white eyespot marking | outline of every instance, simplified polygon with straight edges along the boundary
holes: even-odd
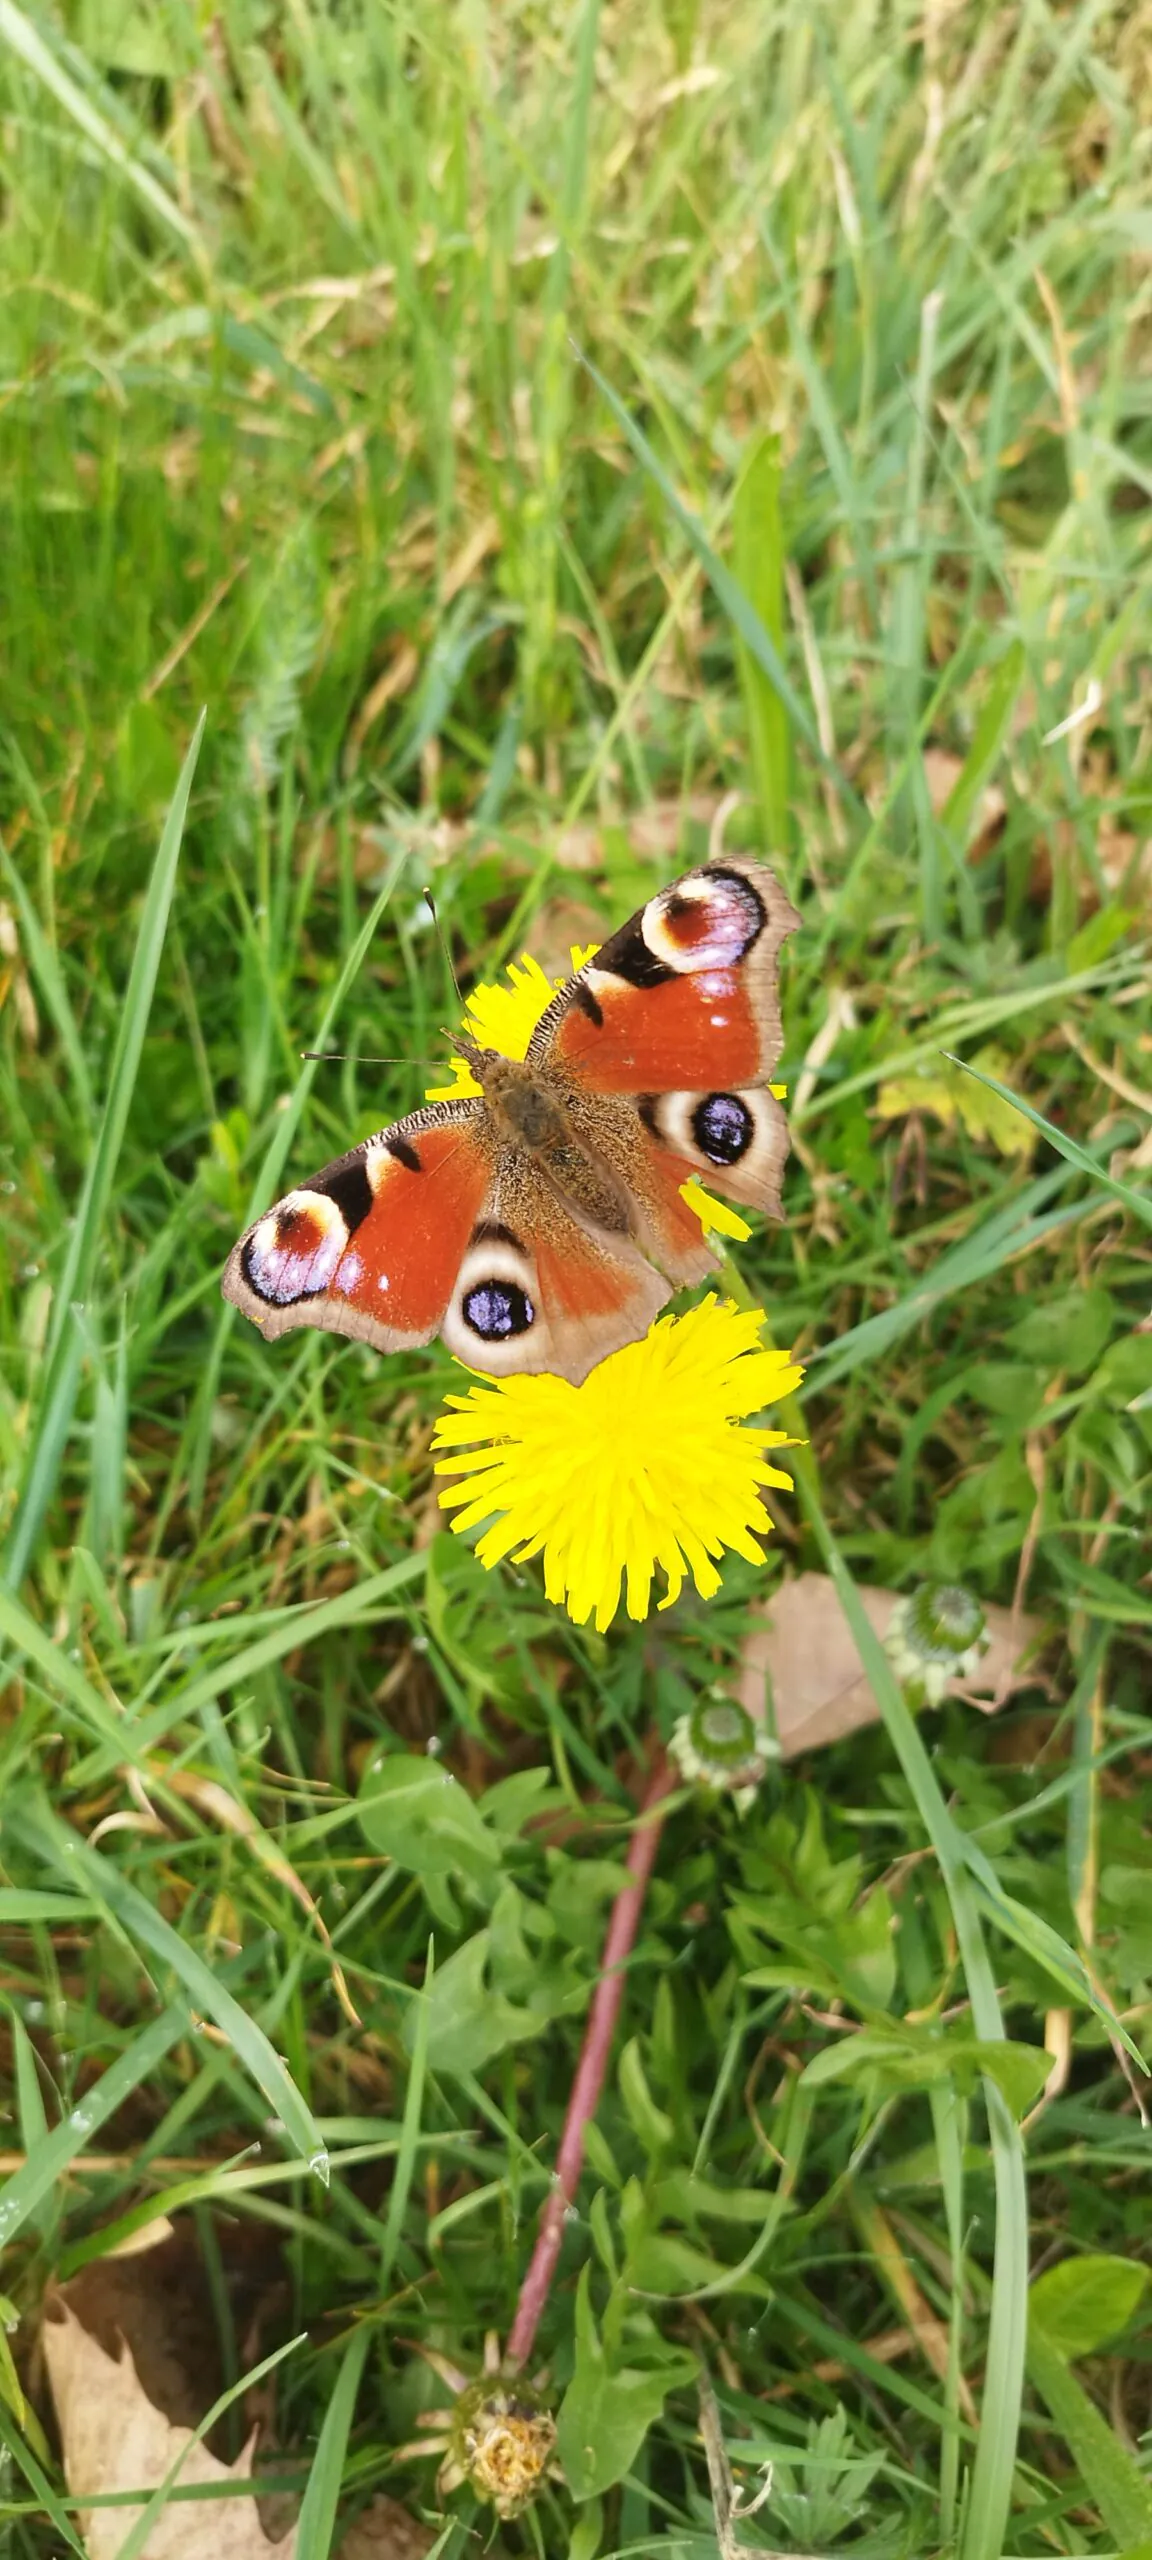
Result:
[[[287,1305],[327,1289],[349,1239],[346,1222],[335,1202],[321,1193],[299,1190],[291,1192],[255,1226],[242,1251],[243,1274],[256,1296],[273,1305]]]
[[[382,1179],[388,1168],[394,1165],[396,1160],[378,1138],[371,1138],[365,1147],[364,1162],[365,1171],[373,1193],[377,1194]]]
[[[765,923],[765,910],[757,891],[737,874],[694,874],[650,901],[642,916],[643,939],[656,958],[678,973],[731,969],[749,948]]]

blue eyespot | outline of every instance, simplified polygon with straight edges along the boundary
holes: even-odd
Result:
[[[516,1283],[494,1278],[474,1286],[464,1297],[462,1310],[465,1323],[484,1342],[505,1340],[528,1331],[535,1322],[535,1309],[524,1291]]]
[[[734,1164],[747,1152],[755,1133],[753,1114],[746,1103],[737,1095],[719,1093],[706,1096],[697,1105],[692,1116],[693,1133],[701,1152],[716,1165]]]

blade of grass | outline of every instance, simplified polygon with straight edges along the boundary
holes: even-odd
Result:
[[[236,1310],[229,1304],[221,1308],[203,1369],[186,1437],[192,1451],[188,1471],[187,1501],[191,1512],[198,1514],[202,1504],[210,1454],[210,1424],[224,1352]],[[312,1043],[317,1051],[328,1049],[341,1005],[360,971],[408,859],[406,846],[392,854],[383,884],[360,931],[351,946],[325,1004]],[[245,1221],[253,1217],[275,1196],[281,1173],[294,1140],[312,1087],[318,1061],[305,1061],[285,1110],[276,1112],[272,1135],[250,1194]]]
[[[1023,643],[1014,640],[997,668],[993,669],[965,762],[940,812],[940,824],[954,839],[958,852],[962,854],[978,801],[996,766],[1028,666]]]
[[[141,2560],[158,2522],[167,2507],[185,2463],[194,2446],[202,2442],[227,2409],[306,2342],[306,2332],[295,2335],[238,2378],[221,2393],[179,2449],[168,2470],[142,2508],[117,2552],[117,2560]],[[247,2480],[237,2481],[237,2494],[252,2498],[251,2483]],[[91,2502],[98,2508],[99,2498]]]
[[[1090,1204],[1082,1202],[1034,1216],[1035,1207],[1065,1185],[1070,1177],[1056,1171],[1041,1177],[940,1258],[895,1304],[866,1319],[826,1346],[807,1355],[808,1373],[818,1372],[817,1384],[821,1393],[869,1361],[875,1359],[956,1292],[976,1286],[1014,1258],[1085,1215]]]
[[[74,1303],[87,1295],[101,1245],[104,1223],[135,1087],[162,952],[190,792],[207,715],[202,711],[195,727],[160,840],[142,912],[132,966],[124,997],[104,1108],[62,1271],[54,1288],[52,1321],[46,1352],[46,1379],[38,1418],[33,1430],[21,1491],[0,1571],[0,1578],[14,1590],[24,1578],[54,1486],[74,1407],[79,1378],[80,1356]]]
[[[78,1028],[56,952],[42,926],[29,892],[4,843],[0,840],[0,865],[7,888],[17,909],[28,966],[58,1036],[71,1073],[77,1107],[85,1124],[92,1119],[93,1103],[88,1068]]]
[[[889,680],[894,716],[911,758],[907,799],[896,815],[898,833],[911,832],[907,819],[913,819],[919,859],[921,929],[928,944],[938,944],[945,927],[945,896],[940,871],[940,843],[932,821],[922,760],[917,750],[920,705],[925,676],[926,608],[932,562],[930,539],[922,519],[928,428],[942,292],[936,289],[925,296],[921,305],[917,375],[911,398],[913,426],[908,457],[900,545],[902,557],[894,578],[889,637],[892,659]]]
[[[50,2520],[64,2547],[78,2556],[78,2560],[88,2560],[87,2549],[75,2530],[66,2507],[24,2436],[0,2399],[0,2441],[6,2445],[10,2457],[24,2475],[38,2502],[34,2514]],[[4,2499],[5,2514],[11,2518],[14,2502],[8,2489]]]
[[[1090,1153],[1000,1081],[946,1050],[944,1056],[1011,1106],[1036,1127],[1062,1156],[1122,1202],[1146,1225],[1152,1226],[1152,1194],[1141,1192],[1107,1172]]]
[[[48,2133],[38,2150],[0,2187],[0,2247],[6,2247],[98,2131],[154,2072],[174,2045],[189,2032],[189,2012],[185,2001],[171,2005],[149,2023],[85,2095],[82,2103]]]
[[[34,1663],[43,1674],[50,1696],[74,1709],[81,1726],[101,1739],[111,1756],[110,1767],[118,1766],[124,1757],[124,1739],[117,1715],[62,1646],[55,1641],[20,1603],[0,1586],[0,1634],[10,1645],[15,1658]]]
[[[995,2083],[986,2078],[983,2085],[995,2180],[996,2208],[993,2285],[981,2423],[962,2530],[961,2560],[1000,2560],[1011,2496],[1023,2392],[1028,2272],[1028,2218],[1024,2152],[1019,2129]],[[944,1878],[954,1921],[977,2035],[990,2042],[1005,2038],[999,2002],[965,1858],[965,1842],[942,1797],[921,1736],[823,1512],[814,1464],[805,1446],[792,1453],[797,1486],[893,1746]]]
[[[1040,1007],[1051,1006],[1055,1014],[1072,995],[1090,991],[1104,995],[1117,992],[1133,982],[1136,972],[1129,957],[1119,967],[1108,962],[1059,978],[1038,977],[1022,988],[1016,987],[995,996],[961,1004],[938,1020],[935,1037],[889,1053],[866,1068],[816,1093],[796,1119],[803,1126],[831,1109],[840,1107],[845,1099],[891,1077],[902,1077],[919,1065],[942,1054],[939,1033],[974,1039]]]
[[[203,251],[196,228],[169,194],[126,147],[111,121],[100,113],[56,57],[36,27],[14,0],[0,0],[0,37],[34,74],[71,120],[171,233],[203,259]]]
[[[965,1862],[976,1886],[978,1897],[989,1919],[1051,1977],[1063,1993],[1078,2004],[1090,2008],[1143,2071],[1150,2069],[1140,2050],[1071,1947],[1049,1923],[1005,1891],[985,1854],[968,1834],[961,1834]]]
[[[382,2297],[388,2294],[415,2165],[421,2122],[431,2015],[430,1996],[435,1969],[434,1940],[429,1936],[423,1984],[418,1999],[415,2033],[404,2109],[401,2141],[390,2191],[381,2248],[379,2290]]]
[[[379,1574],[324,1601],[300,1605],[283,1613],[268,1634],[175,1692],[148,1715],[124,1721],[111,1748],[106,1744],[74,1769],[71,1782],[78,1788],[89,1788],[105,1780],[129,1759],[141,1760],[178,1723],[192,1718],[226,1691],[252,1679],[271,1664],[336,1628],[355,1625],[371,1615],[377,1604],[389,1600],[408,1585],[426,1580],[428,1559],[421,1553],[405,1557]]]
[[[573,350],[608,404],[634,454],[659,489],[671,513],[688,538],[725,613],[784,708],[792,724],[853,815],[866,821],[868,814],[836,760],[825,755],[815,729],[789,679],[770,634],[729,569],[714,552],[698,520],[683,503],[650,444],[611,385],[578,346]]]
[[[20,1808],[20,1841],[44,1862],[82,1880],[92,1898],[135,1947],[143,1947],[181,1981],[196,2013],[212,2019],[269,2103],[299,2155],[327,2182],[328,2157],[309,2109],[269,2039],[204,1960],[121,1873],[110,1858],[100,1855],[69,1825],[41,1808]]]
[[[764,436],[756,442],[738,481],[733,510],[734,562],[736,579],[780,656],[784,640],[784,588],[780,496],[781,469],[778,438]],[[789,832],[790,736],[787,709],[740,633],[736,640],[737,660],[748,722],[752,765],[768,851],[782,852],[787,849]]]
[[[359,2387],[373,2331],[366,2322],[351,2336],[325,2413],[296,2528],[295,2560],[329,2560],[348,2442]]]

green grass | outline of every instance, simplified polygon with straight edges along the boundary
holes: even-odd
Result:
[[[1148,256],[1152,21],[1145,6],[515,8],[75,0],[36,11],[0,4],[0,1184],[0,1915],[9,2180],[0,2216],[21,2363],[47,2285],[159,2210],[195,2210],[213,2283],[219,2360],[204,2406],[279,2345],[276,2466],[312,2474],[300,2548],[320,2560],[341,2517],[382,2487],[436,2518],[430,2475],[394,2460],[437,2385],[410,2341],[471,2361],[510,2320],[548,2180],[644,1738],[735,1665],[750,1608],[783,1571],[900,1586],[947,1575],[1042,1617],[1043,1676],[989,1724],[958,1704],[917,1725],[879,1659],[884,1725],[771,1778],[750,1815],[685,1801],[663,1839],[608,2088],[541,2342],[562,2390],[579,2353],[674,2377],[661,2415],[597,2507],[552,2490],[500,2547],[551,2554],[716,2548],[685,2348],[707,2357],[731,2462],[787,2465],[749,2549],[1101,2555],[1146,2541],[1148,2335],[1133,2297],[1075,2361],[1025,2318],[1028,2272],[1079,2256],[1145,2256],[1147,2139],[1102,2001],[1148,2054],[1152,1972],[1146,1824],[1152,1100],[1147,633],[1152,546]],[[429,877],[463,982],[530,945],[555,963],[707,847],[711,813],[733,791],[727,844],[770,849],[804,920],[786,955],[784,1069],[794,1098],[786,1225],[740,1250],[742,1276],[807,1362],[804,1457],[767,1568],[729,1567],[721,1599],[594,1639],[549,1611],[533,1569],[490,1577],[436,1523],[427,1436],[453,1372],[439,1350],[387,1362],[319,1336],[268,1346],[220,1306],[218,1270],[253,1204],[419,1100],[455,998],[420,895]],[[375,1847],[356,1792],[382,1737],[418,1753],[432,1736],[486,1816],[467,1872],[412,1874]],[[67,2493],[2,2392],[0,2509],[19,2560],[66,2545]],[[1022,2129],[1046,2018],[1073,2013],[1068,2084]],[[954,1095],[953,1116],[881,1117],[884,1087],[919,1074]],[[974,1112],[994,1088],[1024,1105],[1031,1155],[1001,1153]],[[887,2035],[889,2062],[838,2076],[839,2011]],[[242,2261],[278,2306],[250,2356],[235,2291]],[[941,2345],[876,2352],[907,2316],[909,2280]],[[445,2549],[489,2528],[462,2498]],[[533,1803],[571,1816],[555,1837],[523,1826]]]

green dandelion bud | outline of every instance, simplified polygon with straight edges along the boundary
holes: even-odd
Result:
[[[678,1719],[670,1738],[669,1751],[686,1779],[711,1789],[732,1794],[739,1812],[743,1813],[754,1798],[771,1756],[770,1740],[765,1731],[737,1701],[714,1692],[701,1698],[691,1713]]]
[[[915,1703],[940,1704],[952,1683],[972,1677],[990,1641],[983,1607],[975,1595],[961,1585],[923,1584],[898,1603],[884,1642],[895,1671]]]

